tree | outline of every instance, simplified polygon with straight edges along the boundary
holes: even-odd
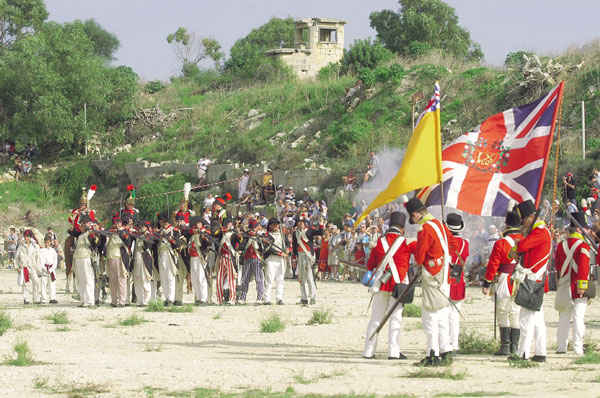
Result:
[[[261,63],[261,59],[264,52],[273,49],[283,47],[292,47],[294,43],[294,35],[295,27],[294,20],[289,17],[285,19],[273,18],[263,25],[258,28],[254,29],[245,37],[237,40],[230,50],[230,57],[225,64],[225,69],[229,71],[236,70],[244,70],[247,75],[251,76]]]
[[[81,149],[87,135],[94,131],[104,131],[107,125],[117,123],[131,115],[137,77],[130,68],[112,68],[107,66],[106,61],[95,54],[94,44],[87,35],[81,22],[62,25],[54,22],[48,22],[39,27],[36,32],[17,41],[0,58],[0,128],[3,134],[17,142],[32,141],[44,148],[50,147],[55,151],[60,148],[73,151]],[[87,104],[87,128],[84,128],[84,104]]]
[[[345,73],[350,71],[355,73],[361,68],[366,68],[373,69],[381,63],[391,60],[394,56],[392,52],[386,48],[379,42],[372,42],[371,37],[363,40],[355,40],[353,44],[351,44],[349,50],[345,51],[344,56],[341,61],[342,65],[342,71]]]
[[[445,50],[461,58],[477,60],[483,60],[483,53],[479,45],[471,40],[469,31],[458,25],[458,19],[454,9],[440,0],[399,0],[400,9],[397,13],[390,10],[386,10],[370,13],[370,26],[377,31],[377,37],[390,50],[401,54],[414,55],[424,52],[431,48]]]
[[[83,30],[92,42],[95,54],[107,60],[112,60],[114,59],[113,55],[120,45],[118,38],[113,34],[105,30],[93,19],[89,19],[83,22]]]
[[[202,37],[194,32],[188,32],[186,28],[180,27],[177,31],[168,35],[166,39],[168,43],[174,45],[176,55],[182,64],[182,70],[186,76],[186,70],[197,68],[200,62],[208,58],[212,59],[217,66],[220,60],[225,56],[217,39],[206,37]]]
[[[32,32],[40,26],[47,18],[49,14],[44,4],[43,0],[0,0],[0,47],[7,48],[17,40]]]

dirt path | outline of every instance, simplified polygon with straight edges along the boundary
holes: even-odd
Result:
[[[58,306],[24,306],[14,271],[0,270],[0,306],[11,317],[13,325],[0,339],[0,356],[13,355],[13,343],[26,340],[39,364],[28,367],[0,366],[0,396],[64,396],[71,389],[80,389],[82,395],[113,397],[128,396],[161,396],[174,391],[188,391],[200,387],[232,392],[254,389],[284,391],[291,386],[296,393],[343,394],[404,394],[431,397],[444,393],[456,394],[481,392],[488,395],[539,396],[561,396],[577,391],[578,396],[600,396],[600,365],[574,365],[574,354],[554,355],[558,315],[552,306],[554,294],[547,296],[545,307],[548,330],[548,363],[529,369],[510,368],[505,359],[481,355],[458,355],[447,376],[462,379],[418,378],[413,374],[419,369],[410,365],[424,356],[425,336],[420,327],[420,318],[404,318],[401,346],[409,361],[387,361],[387,331],[381,335],[376,361],[361,359],[365,331],[370,315],[366,310],[369,300],[368,290],[358,284],[327,282],[319,283],[318,304],[334,310],[332,324],[313,326],[306,325],[315,308],[292,305],[298,300],[299,288],[295,281],[286,281],[285,306],[194,307],[194,313],[149,313],[134,307],[114,309],[104,305],[97,309],[76,308],[77,302],[64,293],[64,273],[60,271]],[[464,306],[462,327],[467,330],[476,330],[488,337],[492,337],[492,302],[482,296],[479,289],[469,288]],[[600,339],[600,312],[597,302],[593,302],[586,313],[588,338]],[[272,334],[259,332],[260,322],[272,313],[278,314],[288,323],[284,331]],[[66,311],[68,325],[56,325],[44,318],[58,311]],[[147,321],[135,326],[121,326],[118,321],[139,314]],[[255,297],[254,283],[250,285],[249,299]],[[192,295],[186,295],[185,302],[192,302]]]

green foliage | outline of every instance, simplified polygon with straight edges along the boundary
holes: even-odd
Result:
[[[4,363],[5,365],[16,366],[32,366],[35,362],[33,356],[27,342],[25,341],[18,341],[13,345],[13,349],[17,357],[11,358],[6,355]]]
[[[114,59],[113,55],[120,45],[118,38],[113,34],[105,30],[93,19],[84,20],[83,27],[84,31],[93,44],[93,50],[96,55],[107,60],[112,60]]]
[[[289,17],[285,19],[276,18],[274,17],[265,24],[253,30],[245,37],[237,40],[230,50],[230,57],[225,63],[225,70],[227,75],[243,80],[248,80],[252,78],[259,66],[265,63],[263,52],[282,47],[293,47],[295,26],[293,18]]]
[[[122,320],[119,320],[119,325],[122,326],[135,326],[141,324],[146,321],[143,317],[138,315],[135,313],[129,317]]]
[[[66,332],[72,330],[69,327],[65,326],[60,326],[62,327],[57,327],[56,330],[58,332]]]
[[[329,221],[333,222],[335,225],[340,226],[342,225],[342,220],[346,213],[350,212],[351,204],[346,198],[341,198],[334,201],[330,206],[328,212],[328,217]]]
[[[421,307],[411,303],[406,303],[408,304],[404,304],[403,311],[403,316],[409,318],[420,318],[421,316]]]
[[[600,364],[600,352],[589,351],[584,353],[586,354],[582,356],[573,361],[574,364]]]
[[[523,359],[515,356],[511,356],[508,361],[510,367],[519,368],[530,368],[537,367],[540,365],[536,362],[535,362],[528,360]]]
[[[44,319],[52,321],[53,324],[57,324],[62,325],[69,324],[68,316],[67,315],[66,311],[58,311],[60,312],[55,312],[52,314],[44,317]]]
[[[185,78],[193,77],[194,71],[198,69],[198,64],[205,59],[211,58],[217,67],[220,61],[224,56],[221,46],[216,39],[207,37],[201,37],[194,32],[190,32],[185,28],[179,27],[176,32],[169,34],[166,39],[169,44],[173,44],[177,55],[182,65],[182,71]]]
[[[140,211],[140,218],[152,221],[156,221],[156,214],[162,212],[167,213],[175,209],[180,199],[183,198],[183,192],[166,195],[159,195],[154,197],[141,199],[136,202],[136,206]],[[182,190],[184,183],[192,180],[187,176],[177,174],[171,177],[161,179],[143,185],[136,190],[136,193],[139,198],[156,194],[160,194],[177,190]]]
[[[470,392],[452,393],[440,393],[435,395],[435,397],[487,397],[504,396],[511,395],[514,393],[504,392],[479,391],[474,392]]]
[[[504,64],[509,67],[519,66],[525,63],[525,57],[529,58],[534,54],[531,52],[522,51],[519,51],[515,52],[511,52],[507,54]]]
[[[409,372],[403,377],[412,378],[438,378],[446,380],[464,380],[467,374],[467,371],[461,371],[455,372],[451,369],[438,370],[436,369],[422,367],[417,370]]]
[[[497,341],[491,338],[487,338],[482,336],[474,331],[466,331],[462,330],[459,336],[459,349],[461,354],[492,354],[498,349],[498,345]]]
[[[163,301],[152,301],[148,303],[145,309],[146,312],[160,312],[183,313],[189,313],[194,312],[194,308],[192,304],[188,304],[181,306],[164,307]]]
[[[2,336],[12,325],[12,321],[9,315],[4,312],[0,312],[0,336]]]
[[[53,177],[54,186],[57,193],[63,195],[72,203],[78,203],[79,199],[81,196],[83,187],[89,190],[90,183],[95,173],[89,162],[80,162],[60,169]]]
[[[354,41],[354,42],[345,53],[341,61],[342,67],[342,71],[345,73],[356,73],[362,68],[373,69],[383,63],[391,60],[394,56],[392,52],[383,46],[383,44],[378,41],[372,41],[370,37],[362,40],[360,39]]]
[[[377,11],[370,14],[370,26],[377,31],[377,38],[391,51],[405,55],[418,55],[423,54],[434,48],[444,50],[460,58],[475,60],[483,60],[483,54],[479,45],[473,42],[470,37],[470,32],[458,25],[458,19],[453,8],[440,0],[399,0],[400,6],[399,12],[388,10]]]
[[[49,14],[46,8],[43,0],[4,0],[0,2],[0,24],[1,28],[0,45],[4,48],[8,48],[16,41],[23,38],[33,29],[39,28],[47,18]]]
[[[590,138],[586,138],[586,150],[596,150],[600,149],[600,138],[596,138],[592,137]]]
[[[370,136],[370,135],[374,128],[373,124],[368,120],[361,117],[355,117],[347,114],[339,121],[334,121],[328,126],[327,131],[333,138],[333,143],[338,150],[343,150],[348,148],[352,144],[360,142]]]
[[[364,67],[365,68],[360,68],[358,71],[358,77],[362,82],[368,86],[370,86],[374,85],[377,81],[375,73],[372,69]]]
[[[329,63],[329,64],[320,69],[318,73],[318,79],[321,80],[329,81],[330,80],[339,78],[340,73],[341,71],[341,67],[340,63]]]
[[[82,150],[85,139],[94,131],[103,131],[107,125],[120,121],[131,115],[132,97],[136,90],[135,81],[131,81],[132,71],[107,66],[106,61],[95,54],[94,44],[85,31],[85,24],[79,21],[62,25],[54,22],[42,24],[35,33],[15,42],[8,51],[4,52],[0,64],[0,101],[3,105],[0,120],[4,134],[18,143],[35,142],[43,149],[50,148],[49,153],[72,152]],[[84,104],[87,104],[87,123],[85,125]]]
[[[333,313],[331,309],[323,307],[321,307],[313,311],[311,319],[307,323],[308,325],[331,324],[333,317]]]
[[[260,331],[263,333],[274,333],[282,331],[285,329],[285,323],[278,314],[272,314],[262,321],[260,325]]]
[[[151,94],[153,94],[162,90],[166,87],[165,86],[162,81],[158,80],[148,82],[145,86],[145,91]]]

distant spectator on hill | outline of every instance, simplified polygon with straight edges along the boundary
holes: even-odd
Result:
[[[239,181],[238,186],[238,200],[242,200],[248,189],[249,184],[250,180],[250,172],[248,168],[244,169],[243,174]]]
[[[344,191],[353,191],[354,188],[357,180],[357,178],[354,174],[354,170],[351,170],[348,176],[342,176],[342,179],[344,187]]]
[[[19,177],[23,170],[23,165],[22,160],[20,155],[17,155],[17,156],[14,161],[14,169],[16,174],[15,175],[15,181],[18,181]]]
[[[365,174],[363,183],[365,183],[371,178],[375,176],[378,170],[379,164],[379,158],[376,156],[374,151],[370,151],[370,157],[369,164],[367,168],[367,172]]]
[[[273,203],[275,196],[276,191],[275,186],[272,180],[270,180],[267,185],[263,186],[263,199],[265,203],[269,204]]]
[[[290,186],[288,189],[286,195],[285,193],[285,198],[287,201],[291,201],[295,202],[296,197],[294,191],[293,192],[293,187]]]
[[[206,181],[206,175],[208,167],[211,165],[211,161],[205,154],[197,163],[197,175],[199,182],[200,185],[205,183]]]
[[[206,198],[204,199],[203,204],[203,208],[209,207],[207,208],[212,208],[213,203],[215,200],[214,196],[209,192]]]
[[[22,167],[23,175],[25,176],[29,176],[32,168],[32,163],[29,157],[27,156],[26,156],[24,162],[23,160]]]
[[[565,198],[572,201],[573,202],[575,202],[576,198],[575,192],[576,186],[573,174],[569,171],[563,178],[563,184],[564,194]]]
[[[303,190],[303,194],[302,201],[305,203],[312,202],[313,200],[308,191],[308,188],[304,188]]]
[[[25,151],[25,156],[30,158],[34,156],[34,151],[35,153],[34,147],[29,142],[26,146]]]

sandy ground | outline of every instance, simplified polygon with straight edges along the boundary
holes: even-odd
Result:
[[[334,315],[332,324],[312,326],[306,324],[317,306],[305,307],[292,304],[300,299],[297,281],[286,280],[285,306],[194,307],[194,313],[146,313],[142,308],[130,307],[114,309],[106,305],[93,309],[77,308],[77,302],[64,293],[64,270],[59,270],[59,305],[24,306],[14,271],[0,270],[0,306],[13,319],[13,326],[0,339],[0,356],[13,355],[12,346],[18,340],[26,340],[39,364],[28,367],[0,366],[0,396],[64,396],[68,388],[79,388],[89,383],[101,386],[105,392],[93,395],[110,397],[129,396],[146,396],[150,386],[155,389],[154,396],[201,387],[233,392],[254,389],[282,391],[291,386],[297,393],[344,394],[410,394],[427,397],[447,393],[457,394],[481,392],[492,395],[505,392],[507,396],[561,396],[576,391],[578,396],[600,396],[600,383],[591,381],[600,375],[600,365],[573,365],[575,355],[554,355],[558,315],[552,306],[554,294],[547,296],[545,306],[548,335],[548,363],[529,369],[510,368],[506,359],[484,355],[459,355],[451,367],[452,373],[467,372],[463,380],[409,377],[409,373],[418,370],[411,364],[424,356],[425,338],[418,318],[404,318],[401,346],[409,361],[387,361],[387,329],[381,334],[376,360],[361,359],[366,327],[370,316],[367,307],[370,295],[365,287],[354,283],[320,282],[318,289],[318,305],[333,309]],[[462,328],[479,331],[490,338],[493,334],[492,302],[476,288],[469,288],[464,306]],[[600,309],[594,301],[587,311],[587,338],[600,339]],[[276,312],[288,323],[284,331],[271,334],[259,332],[260,321]],[[44,317],[65,310],[70,321],[65,332]],[[136,326],[120,326],[117,322],[136,313],[148,321]],[[251,283],[249,299],[256,297]],[[185,302],[192,302],[192,295],[185,295]]]

